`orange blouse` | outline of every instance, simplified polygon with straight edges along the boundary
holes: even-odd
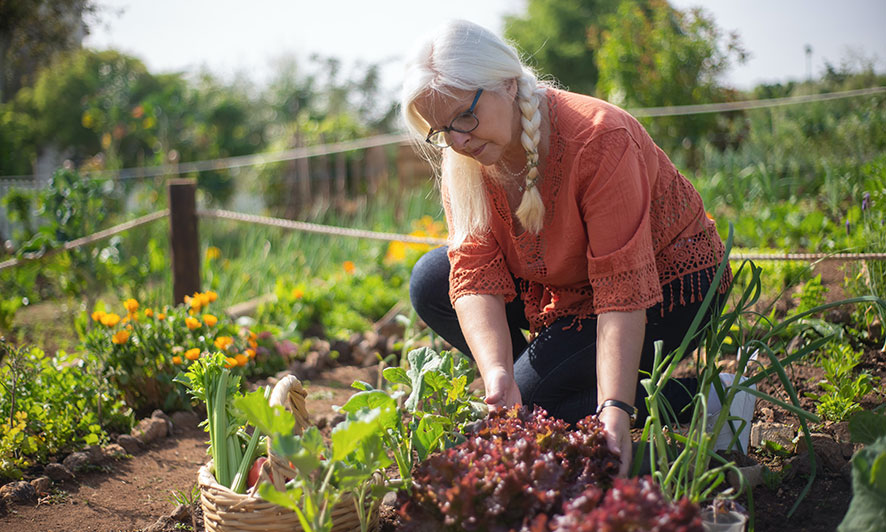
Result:
[[[547,90],[550,121],[549,149],[537,185],[546,208],[543,228],[538,235],[522,230],[512,215],[504,189],[484,173],[490,216],[488,234],[469,239],[457,248],[450,247],[450,298],[453,303],[461,296],[471,294],[503,295],[508,302],[516,296],[515,277],[521,282],[520,290],[532,333],[567,315],[579,320],[610,311],[631,311],[649,308],[660,302],[672,309],[675,301],[663,302],[662,287],[672,281],[719,264],[725,249],[712,221],[706,215],[700,195],[654,142],[639,122],[622,109],[592,97],[556,90]],[[703,297],[694,286],[688,289],[690,302]],[[732,279],[728,270],[719,288],[722,293]],[[449,220],[448,196],[445,186],[442,191],[444,207]],[[680,290],[680,303],[685,305],[684,290]]]

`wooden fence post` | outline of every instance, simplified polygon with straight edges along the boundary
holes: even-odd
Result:
[[[184,301],[184,297],[200,291],[200,251],[198,235],[198,224],[196,208],[196,179],[173,179],[168,182],[170,241],[170,255],[172,264],[174,305]]]

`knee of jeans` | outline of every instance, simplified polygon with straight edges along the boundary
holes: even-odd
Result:
[[[448,305],[449,268],[448,259],[445,253],[445,248],[438,248],[427,253],[418,260],[412,270],[409,287],[410,299],[415,310],[421,316],[425,311],[438,305],[441,298],[445,298]]]

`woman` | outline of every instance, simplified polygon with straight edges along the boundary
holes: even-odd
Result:
[[[630,460],[630,427],[639,407],[644,410],[638,372],[652,368],[655,340],[663,340],[666,353],[680,344],[725,252],[712,221],[707,218],[699,195],[633,117],[619,108],[594,98],[555,89],[541,82],[520,60],[515,50],[489,31],[468,21],[448,23],[419,47],[407,65],[401,102],[404,120],[427,156],[438,162],[442,198],[450,235],[449,245],[426,254],[415,266],[409,291],[418,315],[437,333],[476,361],[485,384],[486,401],[492,408],[534,403],[570,423],[596,412],[605,428],[610,449],[623,453],[621,473],[626,473]],[[727,274],[718,290],[724,291],[732,277]],[[686,392],[676,402],[688,403]],[[522,329],[531,331],[528,343]]]

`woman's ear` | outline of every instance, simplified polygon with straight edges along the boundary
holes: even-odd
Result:
[[[515,98],[517,94],[518,90],[518,83],[516,78],[510,78],[507,82],[506,90],[510,97]]]

